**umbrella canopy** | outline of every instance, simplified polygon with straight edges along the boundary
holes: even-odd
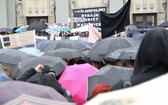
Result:
[[[72,97],[75,102],[77,102],[78,105],[82,105],[86,102],[86,98],[87,84],[87,78],[98,71],[98,69],[94,67],[87,63],[86,64],[76,65],[71,66],[67,66],[60,78],[58,82],[72,94]]]
[[[137,53],[139,47],[138,46],[136,47],[132,47],[121,49],[116,50],[113,52],[112,52],[104,57],[104,59],[108,60],[109,61],[114,61],[118,59],[125,60],[135,60]]]
[[[133,37],[133,39],[141,41],[145,35],[146,34],[140,33],[136,33],[138,34],[133,35],[132,39]]]
[[[44,23],[39,22],[35,22],[35,23],[30,24],[27,29],[28,30],[35,30],[37,32],[41,32],[43,30],[47,29],[48,25]]]
[[[127,60],[135,60],[136,58],[137,53],[138,51],[138,47],[131,47],[133,48],[129,48],[123,51],[122,52],[119,57],[118,59]]]
[[[103,61],[103,57],[99,55],[93,55],[88,57],[91,61],[102,62]]]
[[[24,52],[20,51],[16,49],[0,49],[0,62],[3,63],[14,64],[15,65],[24,60],[28,58],[33,57],[33,55],[27,54]]]
[[[132,30],[137,29],[137,26],[131,24],[125,27],[127,30]]]
[[[47,65],[51,67],[55,70],[56,74],[58,75],[62,73],[66,66],[67,65],[65,61],[64,62],[61,58],[57,57],[45,56],[41,56],[39,57],[33,57],[25,60],[21,62],[17,65],[17,68],[14,74],[13,73],[13,78],[15,79],[22,74],[27,70],[31,68],[31,67],[35,68],[38,64]],[[30,80],[34,81],[38,81],[41,75],[41,73],[37,73],[31,77],[28,81]]]
[[[168,90],[167,92],[168,86],[167,84],[168,74],[165,74],[149,81],[142,83],[136,86],[131,87],[126,89],[121,89],[121,90],[104,93],[97,96],[91,100],[86,104],[84,105],[159,105],[161,104],[166,105],[168,104],[167,97],[163,97],[162,98],[163,94],[168,94]]]
[[[104,56],[118,49],[126,48],[135,46],[139,46],[140,42],[139,42],[135,40],[130,38],[114,37],[109,37],[111,38],[107,38],[103,40],[102,40],[95,45],[90,51],[87,56],[90,57],[94,55],[99,55]]]
[[[13,29],[7,28],[0,28],[0,33],[4,32],[5,33],[12,33],[13,31]]]
[[[41,52],[40,51],[40,50],[34,47],[23,47],[17,50],[24,52],[33,56],[41,56],[45,53]]]
[[[88,100],[91,96],[91,93],[95,85],[96,86],[97,84],[104,83],[108,84],[112,86],[114,85],[122,79],[130,78],[131,74],[132,76],[133,70],[132,68],[118,67],[119,66],[106,65],[106,66],[102,68],[96,73],[91,76],[88,77],[88,92],[87,90],[88,94],[87,93]]]
[[[36,44],[36,48],[40,50],[42,49],[48,44],[54,40],[43,40],[41,41]]]
[[[89,52],[91,50],[88,49],[81,52],[86,56]]]
[[[44,48],[40,51],[45,52],[57,49],[62,48],[79,49],[77,50],[82,51],[86,49],[87,49],[85,45],[84,45],[78,41],[76,40],[62,39],[63,40],[59,40],[51,42],[44,47]]]
[[[35,96],[43,98],[51,99],[57,101],[68,102],[68,100],[59,93],[52,88],[47,86],[44,86],[36,84],[26,82],[14,81],[6,81],[8,82],[4,82],[0,83],[0,94],[1,92],[0,97],[1,101],[0,102],[1,105],[23,94],[27,94],[33,96]]]
[[[49,51],[44,54],[44,56],[51,56],[63,58],[75,58],[82,57],[82,59],[85,55],[80,51],[76,49],[62,48],[58,49],[52,51]]]
[[[0,69],[0,82],[10,81],[10,77],[9,79]]]
[[[168,21],[167,21],[165,22],[164,22],[157,26],[160,27],[168,27]]]
[[[139,28],[148,28],[153,27],[147,23],[141,23],[136,26]]]
[[[25,94],[22,94],[22,95],[14,99],[9,102],[8,102],[3,105],[15,105],[13,104],[18,105],[75,105],[75,103],[66,102],[56,101],[44,98],[38,97],[33,96]]]
[[[94,44],[87,41],[79,39],[78,41],[85,45],[86,46],[92,46]]]

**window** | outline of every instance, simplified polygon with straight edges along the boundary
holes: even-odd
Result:
[[[157,21],[156,16],[157,18],[156,13],[151,13],[153,14],[147,13],[149,14],[133,14],[133,22],[137,24],[141,23],[145,23],[143,22],[147,23],[152,26],[156,26],[157,25]]]

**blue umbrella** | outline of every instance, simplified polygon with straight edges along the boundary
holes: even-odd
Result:
[[[10,77],[9,79],[0,69],[0,82],[10,81]]]
[[[135,34],[132,38],[133,39],[141,41],[145,35],[141,33],[139,33]]]
[[[16,33],[20,33],[21,31],[21,29],[19,28],[15,30]]]
[[[45,46],[51,42],[53,41],[51,40],[43,40],[41,41],[36,44],[36,48],[40,50],[44,48]]]
[[[25,47],[18,49],[18,50],[26,53],[33,56],[41,56],[45,53],[41,52],[40,51],[40,50],[34,47]]]

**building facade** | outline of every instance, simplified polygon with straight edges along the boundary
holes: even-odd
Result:
[[[97,11],[104,11],[108,13],[114,13],[120,9],[127,1],[128,0],[0,0],[0,15],[1,13],[0,22],[0,27],[7,27],[12,28],[18,26],[22,26],[33,23],[38,21],[46,23],[52,25],[55,23],[68,23],[68,18],[71,17],[79,16],[80,15],[86,18],[87,17],[86,21],[90,22],[91,20],[94,21],[99,20],[95,17],[98,16]],[[168,20],[167,11],[168,13],[167,6],[167,0],[132,0],[131,4],[130,17],[131,23],[139,23],[146,22],[153,26],[156,26],[161,23]],[[70,23],[71,27],[75,27],[74,24]],[[78,13],[74,11],[80,10],[81,12]],[[89,13],[83,13],[82,15],[82,11],[85,11]],[[96,22],[95,25],[99,25]],[[96,13],[91,13],[91,12],[95,12]],[[91,18],[89,17],[94,16]]]
[[[153,26],[156,26],[162,23],[163,22],[167,21],[167,0],[132,0],[131,9],[131,19],[132,23],[141,23],[145,22]]]

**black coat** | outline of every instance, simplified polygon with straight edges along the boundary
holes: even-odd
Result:
[[[134,70],[133,74],[130,79],[132,86],[137,85],[144,82],[159,76],[164,74],[168,72],[168,30],[164,29],[154,29],[147,33],[143,39],[139,48],[136,59],[134,65]],[[115,84],[111,90],[116,90],[124,88],[123,85],[125,81],[120,80],[122,81],[118,82],[116,85]]]
[[[66,89],[63,88],[60,83],[59,84],[55,76],[52,74],[51,74],[46,73],[42,75],[40,79],[37,83],[38,84],[51,87],[53,88],[65,97],[71,102],[74,102],[71,97],[72,96],[67,95]],[[30,69],[25,72],[19,77],[15,80],[24,81],[25,81],[35,74],[36,74],[36,72],[34,68],[32,68]]]

